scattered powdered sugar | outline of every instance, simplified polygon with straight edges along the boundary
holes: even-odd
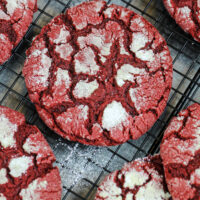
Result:
[[[120,102],[114,101],[112,103],[108,104],[104,110],[102,118],[102,127],[108,130],[110,130],[114,127],[118,126],[119,125],[127,119],[128,115],[128,114],[125,109]]]
[[[56,44],[62,43],[66,43],[68,38],[69,38],[70,34],[70,33],[67,29],[66,31],[66,27],[63,25],[64,26],[60,29],[60,33],[59,33],[57,38],[52,41]],[[50,40],[53,40],[51,38],[50,36]]]
[[[8,39],[8,37],[4,34],[0,34],[0,40],[2,40],[3,41]]]
[[[70,56],[73,51],[73,49],[71,45],[67,43],[65,44],[61,44],[56,46],[55,51],[59,54],[62,59],[70,61],[71,59],[71,57]]]
[[[47,181],[38,181],[38,179],[35,180],[31,183],[29,184],[28,188],[24,189],[21,190],[20,195],[22,198],[22,200],[36,200],[40,199],[40,192],[38,192],[46,188],[47,184]]]
[[[89,73],[90,75],[94,75],[99,71],[99,67],[96,62],[95,59],[95,55],[93,51],[90,47],[86,47],[78,52],[74,57],[75,66],[75,70],[77,74],[83,73],[85,74]]]
[[[200,168],[197,169],[191,174],[190,179],[191,184],[194,184],[199,185],[200,183]]]
[[[133,194],[131,193],[127,193],[126,198],[125,200],[133,200]]]
[[[8,181],[7,176],[6,178],[7,172],[5,168],[1,168],[3,169],[0,169],[0,185],[3,184],[7,183]]]
[[[122,65],[120,69],[117,72],[117,74],[115,78],[117,82],[118,86],[122,87],[125,83],[126,81],[130,81],[133,82],[136,77],[133,75],[140,75],[144,73],[146,71],[143,69],[137,68],[129,64],[125,64],[123,65]]]
[[[141,187],[140,188],[136,195],[135,199],[138,200],[150,199],[153,200],[168,199],[172,196],[167,192],[165,193],[163,189],[163,186],[158,182],[156,182],[153,180],[149,182],[145,185]]]
[[[1,145],[5,148],[11,147],[15,147],[16,145],[16,141],[14,137],[14,135],[17,130],[17,125],[10,122],[8,118],[3,114],[1,115],[0,116],[0,141]]]
[[[34,70],[33,69],[33,74],[31,75],[33,80],[30,81],[34,84],[35,83],[39,85],[41,84],[42,85],[45,87],[49,86],[48,85],[49,70],[51,66],[52,60],[51,58],[46,55],[46,54],[48,51],[48,49],[46,48],[41,51],[40,50],[36,50],[28,57],[31,58],[32,56],[36,57],[40,57],[41,64],[39,65],[35,65],[33,66]]]
[[[76,85],[73,92],[73,95],[78,98],[86,98],[90,97],[95,90],[98,89],[99,84],[98,83],[96,80],[89,82],[87,81],[89,80],[80,80]]]
[[[80,36],[78,39],[78,43],[80,44],[80,48],[83,48],[87,46],[88,45],[95,45],[100,50],[100,54],[104,56],[108,56],[110,54],[110,50],[112,45],[112,40],[115,39],[110,37],[110,40],[106,39],[110,33],[109,33],[105,31],[100,30],[93,28],[92,31],[92,33],[88,34],[87,37]]]
[[[133,33],[132,36],[132,42],[130,46],[131,51],[133,51],[135,53],[141,49],[141,48],[145,47],[145,46],[148,41],[148,37],[142,33]]]
[[[150,62],[154,61],[155,57],[154,59],[154,54],[152,50],[140,50],[136,52],[136,57],[144,61],[149,61]]]
[[[27,138],[23,146],[23,148],[26,152],[30,154],[30,153],[37,152],[41,147],[37,145],[36,146],[36,142],[35,144],[30,138]]]
[[[7,200],[7,199],[1,192],[0,195],[0,200]]]
[[[188,6],[184,6],[184,7],[177,8],[175,13],[175,17],[176,21],[180,23],[180,24],[184,26],[185,31],[188,31],[194,27],[195,27],[195,24],[192,18],[191,17],[191,12],[192,12],[190,8]]]
[[[10,173],[13,177],[19,177],[23,175],[21,174],[25,174],[28,168],[33,165],[33,157],[22,156],[20,157],[19,157],[11,159],[11,160],[8,167],[9,167]]]
[[[145,47],[146,43],[149,41],[147,36],[142,33],[133,33],[132,38],[132,42],[130,46],[131,51],[135,53],[137,58],[138,58],[144,61],[148,61],[150,62],[154,61],[155,57],[154,59],[154,54],[152,50],[140,50]]]
[[[104,199],[109,200],[122,200],[121,194],[122,192],[121,188],[119,188],[116,184],[114,180],[116,173],[113,173],[109,178],[109,180],[108,180],[102,184],[99,188],[101,191],[99,192],[99,196]]]
[[[98,177],[102,171],[102,168],[106,166],[110,159],[112,155],[112,154],[107,148],[103,147],[87,146],[77,143],[75,145],[69,144],[63,143],[65,142],[58,141],[55,148],[55,154],[57,158],[58,164],[59,169],[60,167],[60,173],[62,180],[63,186],[67,187],[65,188],[70,188],[75,185],[78,184],[80,185],[79,190],[79,192],[81,192],[80,190],[83,190],[81,186],[85,184],[84,183],[83,179],[86,178],[94,182]]]
[[[144,184],[148,179],[149,178],[148,174],[143,171],[137,171],[134,167],[133,169],[129,171],[124,174],[125,176],[124,188],[125,187],[130,189],[134,189],[136,185],[137,186],[140,186]]]
[[[59,67],[56,73],[56,77],[55,86],[62,86],[60,85],[64,84],[66,89],[68,89],[70,87],[71,83],[71,78],[70,78],[68,70],[64,70],[60,68]]]
[[[0,19],[9,20],[10,18],[1,8],[0,11]]]
[[[10,15],[14,15],[13,14],[17,8],[21,8],[22,10],[23,6],[27,5],[27,0],[6,0],[7,2],[6,6],[8,14]]]
[[[108,17],[109,18],[113,17],[112,16],[112,12],[114,11],[114,8],[113,7],[109,7],[104,11],[104,15]]]

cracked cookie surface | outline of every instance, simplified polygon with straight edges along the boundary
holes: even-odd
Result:
[[[37,7],[37,0],[0,0],[0,65],[10,58],[12,49],[17,45],[24,35],[32,21],[33,15],[35,11],[36,13]]]
[[[165,172],[166,180],[169,190],[174,200],[200,200],[200,104],[193,104],[186,109],[180,112],[178,116],[173,118],[165,132],[161,145],[160,149],[160,153],[162,158]]]
[[[159,155],[151,156],[142,159],[138,159],[132,162],[127,164],[120,170],[114,172],[107,176],[98,188],[95,200],[154,200],[167,200],[171,199],[171,196],[167,190],[167,186],[163,177],[164,173],[161,159]]]
[[[103,1],[93,1],[83,3],[75,7],[68,9],[65,14],[62,14],[53,19],[48,25],[43,28],[40,34],[34,40],[32,46],[27,52],[27,58],[23,71],[30,98],[35,105],[40,116],[47,125],[53,130],[68,140],[81,142],[83,144],[107,146],[120,144],[130,139],[137,139],[149,129],[155,122],[165,108],[169,93],[171,88],[172,76],[172,60],[166,43],[155,28],[143,18],[130,10],[116,5],[108,5]]]
[[[170,14],[175,20],[178,25],[186,32],[192,35],[192,36],[196,41],[200,42],[200,0],[163,0],[164,4],[166,8]]]
[[[53,163],[55,160],[54,154],[43,136],[39,130],[34,126],[26,124],[24,116],[22,114],[5,107],[0,106],[0,200],[60,200],[62,188],[61,187],[61,181],[58,168],[57,167],[53,167]]]

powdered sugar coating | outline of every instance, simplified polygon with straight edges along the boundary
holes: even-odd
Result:
[[[5,168],[1,168],[3,169],[0,169],[0,185],[4,184],[8,182],[8,179],[6,175],[7,175],[7,170]]]
[[[48,144],[39,130],[34,126],[29,125],[25,123],[24,115],[5,107],[0,106],[0,121],[6,121],[6,124],[1,124],[0,137],[4,136],[5,138],[9,138],[11,134],[15,141],[14,145],[6,146],[0,142],[0,199],[21,199],[20,195],[22,194],[24,200],[36,200],[40,199],[59,200],[61,197],[61,181],[57,167],[53,167],[53,162],[56,160]],[[8,122],[12,125],[7,126]],[[39,188],[41,183],[43,187]],[[50,192],[54,193],[53,197]],[[13,126],[15,127],[13,132]],[[27,186],[29,189],[26,190]],[[43,198],[38,198],[41,196]],[[47,184],[43,184],[45,182]]]
[[[19,42],[20,41],[27,30],[32,20],[32,18],[34,13],[37,9],[37,0],[5,0],[0,2],[0,20],[1,18],[0,27],[0,64],[3,64],[11,55],[11,51]],[[2,36],[6,38],[6,40],[2,40]]]
[[[200,24],[200,14],[199,10],[200,6],[199,4],[199,0],[193,0],[195,1],[187,0],[182,1],[180,0],[163,0],[164,3],[166,8],[170,14],[175,20],[178,25],[186,32],[192,35],[194,39],[200,42],[200,34],[199,30]]]
[[[0,137],[0,141],[1,145],[5,148],[11,147],[11,148],[16,146],[16,141],[14,137],[14,135],[17,130],[17,125],[13,123],[11,123],[7,117],[3,114],[1,114],[0,117],[0,133],[1,131]]]
[[[59,173],[57,169],[58,168],[54,168],[44,176],[36,179],[29,184],[28,187],[21,190],[20,194],[19,194],[22,199],[23,200],[39,200],[37,199],[46,200],[60,200],[61,198],[60,181],[58,181]]]
[[[1,192],[0,195],[0,200],[7,200],[7,199]]]
[[[93,92],[97,89],[98,89],[99,84],[98,83],[96,80],[89,82],[87,81],[89,80],[82,80],[80,81],[79,81],[76,85],[74,89],[73,94],[76,98],[86,98],[90,97]]]
[[[73,8],[68,9],[65,13],[53,19],[41,32],[35,39],[32,46],[27,52],[27,58],[23,71],[30,98],[35,104],[40,116],[48,126],[63,137],[73,141],[78,141],[85,144],[106,146],[120,144],[130,139],[136,139],[146,132],[155,122],[162,112],[166,104],[171,86],[172,78],[172,61],[166,43],[154,27],[147,22],[147,21],[130,10],[116,5],[106,5],[105,1],[98,0],[83,3]],[[42,58],[41,54],[49,58],[46,68],[41,62]],[[113,105],[114,109],[110,109]],[[83,113],[86,113],[83,118]]]
[[[32,166],[33,164],[33,157],[21,156],[22,157],[13,158],[11,159],[9,164],[8,167],[10,172],[9,172],[11,176],[16,177],[20,177],[27,172],[28,168]]]
[[[199,189],[200,173],[199,169],[200,161],[199,157],[200,151],[200,104],[193,104],[185,110],[180,112],[178,117],[174,117],[170,123],[164,135],[160,150],[163,163],[165,171],[166,179],[170,193],[172,194],[173,199],[178,200],[199,199]]]
[[[110,131],[113,128],[119,126],[119,124],[120,124],[126,121],[128,117],[128,113],[126,111],[123,107],[121,103],[116,101],[111,102],[113,103],[108,104],[106,108],[104,110],[102,118],[102,126],[105,130],[106,129]]]
[[[166,188],[166,184],[163,177],[163,173],[162,165],[160,157],[157,154],[156,156],[143,159],[139,159],[127,164],[120,170],[112,173],[106,177],[99,187],[96,195],[95,200],[133,200],[131,199],[140,200],[168,200],[172,196],[168,192]]]

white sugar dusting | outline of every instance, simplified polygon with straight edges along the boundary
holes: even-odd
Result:
[[[0,186],[2,184],[6,184],[8,181],[6,174],[7,176],[7,172],[5,168],[1,168],[3,169],[0,169]]]
[[[4,34],[0,34],[0,38],[2,41],[6,40],[6,35]]]
[[[149,178],[148,174],[143,171],[138,171],[134,168],[130,171],[129,171],[124,174],[125,176],[124,188],[125,187],[130,189],[134,189],[136,187],[134,186],[139,186],[144,184],[148,179]]]
[[[98,89],[99,84],[98,83],[96,80],[89,82],[87,81],[89,80],[80,80],[76,85],[73,92],[73,95],[78,98],[86,98],[90,97],[95,90]]]
[[[108,130],[110,130],[114,127],[118,126],[119,125],[127,119],[128,115],[128,114],[120,102],[114,101],[112,103],[108,104],[106,108],[104,110],[102,118],[102,127]]]
[[[144,73],[146,71],[143,69],[137,68],[129,64],[125,64],[123,65],[122,65],[120,69],[117,72],[117,74],[115,78],[117,82],[118,86],[122,87],[125,83],[126,81],[130,81],[133,82],[136,77],[133,75],[140,75]]]
[[[162,199],[167,200],[172,196],[167,192],[167,193],[164,192],[163,187],[161,184],[162,183],[156,182],[152,180],[153,181],[148,182],[145,186],[141,187],[140,188],[135,197],[136,200],[144,200],[149,199],[154,200],[158,200]]]
[[[200,183],[200,168],[198,168],[191,174],[190,179],[190,183],[193,184],[199,185]]]
[[[130,98],[131,96],[131,100],[135,105],[135,107],[138,112],[140,111],[140,102],[138,102],[138,100],[136,96],[137,92],[137,88],[130,88],[129,92]]]
[[[83,73],[86,74],[95,75],[99,71],[99,67],[96,62],[95,59],[95,55],[92,49],[88,47],[83,49],[76,54],[74,58],[75,58],[75,70],[77,74]]]
[[[6,0],[7,2],[6,6],[8,14],[10,15],[14,15],[13,14],[17,8],[19,8],[23,9],[24,7],[23,6],[27,5],[27,0]]]
[[[80,113],[80,118],[84,119],[82,120],[87,120],[88,119],[88,115],[89,107],[86,105],[79,105],[78,108],[79,109],[83,112]]]
[[[102,191],[99,192],[99,196],[104,199],[115,200],[122,200],[122,195],[121,197],[122,192],[121,188],[118,187],[114,181],[114,179],[115,173],[113,173],[106,182],[103,182],[105,183],[101,185],[99,189]]]
[[[27,169],[31,166],[33,165],[33,159],[32,157],[22,156],[20,157],[19,157],[11,159],[11,160],[8,167],[9,167],[10,171],[10,175],[12,175],[14,177],[19,177],[26,173]]]
[[[100,51],[101,55],[106,56],[110,54],[110,49],[112,45],[112,42],[104,41],[106,40],[105,37],[102,32],[101,32],[97,29],[92,29],[92,33],[91,33],[85,37],[82,36],[78,38],[78,41],[80,45],[80,48],[83,48],[87,46],[88,45],[95,45]]]
[[[3,114],[1,115],[0,116],[0,141],[1,145],[5,148],[11,147],[15,147],[16,145],[16,141],[14,137],[14,135],[18,128],[16,124],[11,123],[7,117]]]
[[[125,200],[133,200],[133,194],[131,193],[127,193]]]
[[[0,195],[0,200],[7,200],[7,199],[1,192]]]
[[[7,20],[11,19],[10,18],[1,8],[0,10],[0,19]]]
[[[62,86],[60,85],[64,84],[66,89],[68,89],[70,87],[71,83],[71,78],[70,78],[68,70],[64,70],[60,68],[59,67],[56,73],[56,77],[55,86]]]
[[[183,15],[184,15],[185,18],[190,18],[191,9],[187,6],[182,7],[178,8],[177,7],[177,11],[181,13]]]
[[[45,187],[46,189],[48,183],[46,182],[48,181],[38,181],[38,179],[35,180],[31,183],[30,183],[26,189],[22,189],[20,193],[20,195],[22,198],[22,200],[39,200],[40,198],[40,191],[44,190],[45,192]]]
[[[154,54],[152,50],[140,50],[145,47],[145,46],[148,41],[148,37],[142,33],[133,33],[132,38],[132,42],[130,46],[131,51],[135,53],[137,58],[142,59],[140,60],[152,62],[154,59]]]
[[[61,58],[65,60],[69,60],[70,58],[69,57],[73,51],[73,49],[71,45],[67,43],[65,44],[61,44],[56,46],[55,51],[58,53]]]
[[[145,47],[145,46],[148,41],[148,40],[147,36],[142,33],[133,33],[132,36],[132,42],[130,46],[131,51],[133,51],[135,53],[142,48]]]
[[[30,154],[30,153],[37,152],[41,147],[35,143],[32,143],[34,142],[29,139],[31,138],[27,138],[23,146],[23,148],[25,151],[26,152]],[[44,146],[43,148],[45,148]]]
[[[154,54],[152,50],[141,50],[136,52],[136,57],[144,61],[149,61],[150,62],[154,61]]]
[[[112,12],[115,10],[113,9],[115,8],[109,7],[104,11],[104,15],[108,17],[109,18],[113,17],[112,16]]]
[[[58,150],[60,152],[58,158],[57,156],[58,163],[59,161],[58,168],[59,166],[63,185],[67,188],[69,188],[79,183],[80,187],[78,188],[82,191],[83,185],[84,187],[84,183],[83,179],[86,178],[92,181],[96,180],[100,174],[102,170],[102,168],[106,166],[112,155],[112,154],[107,148],[103,147],[99,147],[80,145],[82,144],[77,143],[73,146],[64,142],[58,141],[55,148],[55,153],[56,155]],[[65,168],[61,167],[64,166]],[[87,161],[90,160],[90,162]]]
[[[52,60],[51,58],[46,55],[46,54],[48,51],[48,49],[46,48],[41,51],[40,50],[36,50],[28,57],[33,57],[31,56],[38,57],[38,55],[41,62],[41,65],[34,65],[34,69],[35,68],[32,75],[33,79],[36,83],[36,84],[40,84],[44,86],[45,87],[49,86],[48,85],[49,70],[51,66]]]
[[[67,41],[67,39],[70,35],[70,33],[67,29],[66,31],[66,28],[63,24],[63,26],[60,30],[60,32],[56,40],[55,38],[53,42],[56,44],[62,43],[66,43]]]

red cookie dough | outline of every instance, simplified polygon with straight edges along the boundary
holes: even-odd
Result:
[[[24,116],[22,114],[5,107],[0,106],[0,200],[60,200],[62,188],[61,187],[61,179],[59,173],[58,167],[53,167],[53,163],[55,160],[54,154],[43,136],[39,130],[34,126],[26,124]]]
[[[172,76],[172,60],[166,43],[155,28],[143,18],[132,11],[117,5],[108,5],[103,1],[89,1],[81,4],[66,11],[66,13],[60,15],[53,19],[51,23],[44,27],[41,32],[34,40],[32,46],[27,52],[28,57],[23,68],[23,73],[30,98],[35,105],[40,116],[49,127],[63,137],[69,140],[80,142],[84,144],[105,146],[110,145],[115,145],[123,143],[130,139],[137,139],[143,134],[153,125],[165,108],[169,93],[171,88]]]
[[[165,172],[166,180],[169,190],[174,200],[200,200],[200,104],[194,104],[179,113],[178,117],[174,117],[164,134],[164,135],[160,149],[160,153],[162,158]]]
[[[191,34],[196,41],[200,42],[200,0],[163,0],[164,4],[166,8],[170,14],[175,20],[178,25],[186,32]]]
[[[143,159],[139,159],[127,164],[120,170],[114,172],[107,176],[101,184],[98,190],[96,195],[95,200],[154,200],[166,200],[171,199],[171,196],[167,190],[167,187],[164,178],[164,173],[161,159],[159,155],[151,156]]]
[[[1,0],[0,3],[0,65],[4,63],[11,56],[11,52],[13,48],[17,45],[24,35],[32,21],[33,15],[35,11],[36,13],[37,7],[37,0]]]

